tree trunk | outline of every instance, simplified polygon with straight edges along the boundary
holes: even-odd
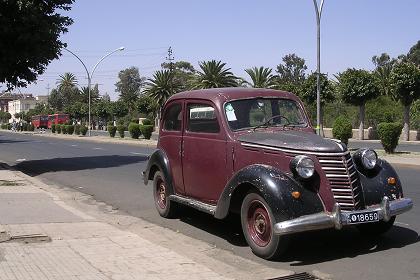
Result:
[[[365,105],[364,103],[359,106],[359,115],[360,121],[358,135],[358,139],[360,140],[364,140],[364,128],[365,110]]]
[[[409,141],[410,123],[410,105],[406,105],[405,107],[404,105],[404,113],[403,118],[404,124],[402,132],[402,140],[407,141]]]

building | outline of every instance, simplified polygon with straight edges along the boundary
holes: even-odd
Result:
[[[30,94],[25,94],[23,95],[17,95],[15,96],[20,98],[13,100],[12,100],[8,102],[8,112],[11,114],[12,118],[8,121],[10,122],[19,121],[19,119],[15,118],[15,114],[23,112],[27,112],[31,109],[34,109],[36,105],[39,102]]]
[[[0,93],[0,111],[4,112],[8,112],[8,102],[14,100],[14,97],[12,93],[8,92],[4,92]]]

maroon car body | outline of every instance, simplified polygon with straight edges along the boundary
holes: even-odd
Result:
[[[344,225],[356,224],[363,232],[383,232],[391,227],[396,215],[409,210],[412,206],[412,200],[403,197],[402,187],[395,170],[385,161],[375,158],[377,154],[368,149],[362,149],[351,156],[345,145],[337,140],[325,139],[315,134],[300,98],[291,93],[264,89],[225,88],[184,92],[173,95],[164,105],[159,132],[158,149],[150,158],[144,177],[144,182],[153,181],[154,195],[157,211],[164,217],[174,216],[178,202],[182,203],[213,215],[220,219],[225,218],[230,211],[240,213],[244,234],[254,253],[264,258],[271,259],[283,252],[289,235],[298,232],[328,228],[340,229]]]

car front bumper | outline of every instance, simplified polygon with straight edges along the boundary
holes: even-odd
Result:
[[[325,212],[307,215],[286,221],[277,223],[274,226],[274,233],[278,235],[283,235],[301,232],[324,229],[331,228],[341,229],[344,226],[350,224],[349,219],[350,214],[360,214],[377,211],[380,221],[389,221],[392,217],[408,211],[413,207],[413,203],[411,199],[407,198],[403,198],[390,201],[388,197],[385,196],[379,205],[370,206],[363,210],[351,211],[341,211],[339,203],[336,203],[331,213]]]

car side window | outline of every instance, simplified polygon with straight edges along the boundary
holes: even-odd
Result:
[[[216,115],[215,109],[211,105],[205,104],[189,104],[187,108],[188,116],[188,125],[187,130],[191,132],[212,133],[218,133],[220,130],[219,124]]]
[[[182,108],[181,104],[177,103],[172,105],[166,110],[166,113],[164,117],[164,124],[163,126],[164,130],[169,131],[181,131],[182,116],[181,112]]]

